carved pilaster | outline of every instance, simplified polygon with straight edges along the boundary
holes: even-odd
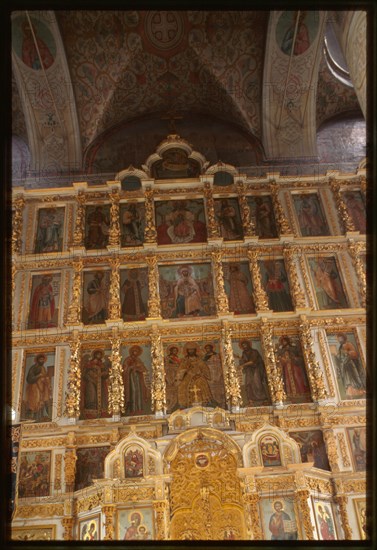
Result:
[[[266,293],[262,285],[261,275],[258,263],[258,259],[260,252],[256,249],[250,249],[247,251],[248,259],[249,257],[250,271],[252,276],[253,286],[253,293],[254,301],[256,308],[258,312],[263,311],[269,311],[268,300]]]
[[[155,512],[156,522],[156,540],[167,540],[167,533],[166,516],[168,508],[168,502],[165,500],[153,501],[153,508]]]
[[[224,277],[222,263],[222,254],[221,250],[214,250],[211,255],[212,255],[212,261],[213,265],[216,284],[216,300],[217,312],[219,315],[224,314],[229,314],[229,305],[227,296],[225,292],[224,283]]]
[[[105,533],[104,540],[114,540],[114,520],[115,506],[113,505],[107,505],[102,507],[102,513],[104,514],[105,518]]]
[[[305,321],[301,321],[299,330],[301,343],[302,345],[304,358],[311,387],[312,397],[314,401],[324,400],[327,396],[327,393],[324,382],[323,375],[318,362],[316,359],[313,349],[313,342],[309,324]]]
[[[166,389],[164,369],[164,364],[163,349],[160,335],[155,330],[151,336],[151,350],[152,364],[153,378],[151,394],[152,402],[152,408],[156,414],[163,414],[166,410]]]
[[[109,293],[109,320],[120,320],[120,270],[119,272],[120,264],[120,257],[114,257],[110,259],[111,273],[111,279]]]
[[[282,404],[286,397],[281,370],[277,367],[275,356],[272,335],[273,328],[271,323],[262,318],[260,331],[261,337],[261,342],[264,354],[266,373],[267,371],[267,379],[271,397],[274,404]]]
[[[215,205],[213,197],[213,190],[211,184],[208,182],[204,182],[204,196],[206,201],[207,223],[207,230],[209,239],[213,238],[220,239],[220,234],[218,225],[216,221],[215,210]]]
[[[154,195],[153,191],[150,187],[146,187],[144,194],[145,198],[145,243],[156,244],[157,234],[155,223],[154,212],[153,195]]]
[[[64,457],[64,468],[65,484],[65,488],[66,492],[72,492],[74,489],[75,477],[77,456],[75,447],[70,447],[66,449]]]
[[[340,471],[339,464],[339,457],[335,437],[332,429],[323,429],[323,435],[326,446],[329,462],[332,472],[336,473]]]
[[[274,181],[269,186],[275,217],[279,230],[279,236],[283,235],[292,234],[292,230],[288,221],[285,215],[279,199],[278,192],[278,187]]]
[[[75,258],[73,261],[73,283],[71,301],[68,311],[67,320],[67,324],[79,324],[81,316],[81,299],[82,277],[83,263],[81,258]]]
[[[244,182],[240,181],[237,182],[237,191],[239,200],[241,216],[242,220],[244,233],[245,237],[249,237],[256,236],[256,229],[253,221],[250,214],[250,210],[246,196],[246,191]]]
[[[307,540],[314,540],[314,536],[313,531],[314,527],[311,520],[310,513],[310,508],[308,502],[310,495],[310,491],[306,489],[302,489],[295,492],[296,500],[299,509],[302,521],[302,524],[304,528],[305,534]]]
[[[261,528],[261,520],[259,512],[259,508],[258,504],[260,500],[260,496],[256,493],[248,493],[244,495],[244,501],[246,505],[251,524],[251,528],[253,540],[264,540],[263,532]]]
[[[121,358],[120,352],[121,344],[121,340],[118,334],[114,332],[111,341],[111,367],[109,375],[110,382],[109,401],[109,413],[113,415],[120,415],[120,413],[125,411],[124,400],[124,393]]]
[[[21,195],[17,195],[13,202],[14,213],[12,219],[12,232],[11,236],[12,250],[12,255],[19,254],[21,253],[22,245],[22,228],[23,210],[25,203],[25,198]]]
[[[81,378],[80,359],[81,343],[79,339],[76,337],[70,345],[71,356],[70,361],[70,366],[68,374],[68,378],[66,402],[66,413],[69,418],[78,418],[80,414],[80,394]]]
[[[337,505],[338,503],[341,520],[343,530],[344,534],[346,540],[352,540],[352,529],[350,525],[348,516],[347,507],[348,497],[345,495],[338,495],[333,499]]]
[[[157,257],[153,255],[146,258],[147,263],[149,268],[148,275],[148,286],[149,290],[148,307],[148,317],[153,318],[161,318],[161,310],[159,294],[158,287],[159,276],[158,267],[158,262]]]
[[[76,219],[76,223],[73,238],[73,246],[83,246],[84,230],[85,206],[86,199],[84,191],[79,191],[76,200],[77,200]]]
[[[60,520],[64,529],[64,533],[63,536],[64,540],[68,540],[69,541],[73,540],[73,534],[74,518],[70,517],[65,517]]]
[[[357,242],[349,238],[348,243],[351,258],[355,269],[358,281],[361,301],[362,307],[366,307],[367,289],[366,275],[364,269],[362,260],[360,258],[360,254],[365,252],[365,243],[359,241]]]
[[[344,202],[340,192],[340,183],[335,180],[334,178],[330,178],[329,182],[330,184],[337,207],[339,222],[342,228],[345,232],[352,231],[356,230],[352,219],[348,213],[347,208]]]
[[[120,198],[118,189],[113,189],[110,195],[111,204],[110,211],[110,221],[109,246],[115,246],[120,247],[120,234],[119,211],[119,202]]]
[[[225,380],[226,398],[232,409],[241,406],[241,392],[238,379],[235,365],[231,338],[232,330],[227,323],[224,323],[221,331],[222,339],[222,346],[224,355],[225,373],[226,373]]]
[[[283,250],[283,254],[289,278],[290,283],[290,287],[294,303],[296,309],[301,308],[306,308],[306,301],[305,296],[300,284],[297,273],[298,269],[295,260],[296,251],[290,247],[285,246]]]

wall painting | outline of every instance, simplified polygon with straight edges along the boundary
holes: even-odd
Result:
[[[64,230],[64,221],[65,207],[60,208],[42,208],[38,210],[38,215],[34,251],[36,254],[40,253],[57,252],[62,251],[62,247]]]
[[[58,326],[59,306],[59,299],[61,275],[57,273],[47,273],[32,276],[31,292],[30,307],[28,319],[28,329],[53,328]]]
[[[359,532],[359,539],[364,540],[369,539],[368,530],[368,523],[367,506],[367,502],[365,498],[354,498],[353,502],[355,509],[358,524]]]
[[[47,422],[52,420],[53,410],[53,393],[55,370],[55,352],[49,351],[36,353],[26,353],[25,366],[22,393],[21,413],[20,418],[21,421],[33,420],[37,422]]]
[[[233,351],[241,392],[243,406],[258,406],[269,405],[271,401],[268,387],[267,378],[260,340],[255,338],[251,339],[233,340],[232,343]]]
[[[133,203],[128,203],[120,204],[120,218],[121,240],[121,247],[129,247],[142,246],[144,240],[145,218],[145,207],[144,203],[138,202]]]
[[[202,341],[200,342],[191,342],[166,345],[164,353],[165,357],[165,368],[167,408],[169,413],[181,408],[187,408],[195,403],[199,403],[206,406],[219,406],[225,409],[225,391],[222,364],[218,341]]]
[[[124,466],[125,470],[124,475],[125,478],[139,478],[143,477],[144,473],[144,457],[142,449],[138,446],[134,445],[127,448],[125,452],[124,459]]]
[[[261,196],[248,196],[247,198],[251,219],[255,227],[256,233],[260,239],[277,238],[278,234],[271,196],[267,195]]]
[[[18,56],[27,67],[37,71],[44,69],[48,69],[54,62],[56,54],[56,43],[49,27],[39,18],[32,17],[28,18],[24,16],[15,17],[12,22],[12,46]],[[32,28],[30,27],[31,22]]]
[[[262,459],[263,467],[277,467],[282,465],[281,458],[279,442],[275,435],[267,434],[262,437],[259,442],[259,447]]]
[[[75,483],[74,490],[79,490],[91,485],[94,480],[103,478],[104,474],[104,462],[105,458],[110,451],[110,446],[103,446],[101,447],[77,448],[77,456],[75,476]]]
[[[109,417],[111,416],[108,411],[110,376],[110,371],[111,365],[110,361],[111,349],[103,349],[87,350],[83,349],[81,361],[81,374],[80,419],[91,419]]]
[[[39,497],[48,496],[50,493],[51,451],[31,451],[21,453],[20,460],[18,478],[18,494],[19,498],[32,497]]]
[[[212,277],[211,264],[191,264],[159,266],[160,283],[159,287],[161,302],[162,318],[172,319],[192,317],[202,317],[216,314],[216,309]]]
[[[284,260],[280,259],[268,260],[259,261],[260,270],[264,289],[267,295],[269,307],[272,311],[279,312],[286,311],[290,311],[294,310],[292,302],[287,274],[285,269]]]
[[[360,351],[355,336],[354,332],[340,332],[336,334],[327,333],[327,338],[332,360],[334,367],[340,395],[342,400],[366,398],[366,373]]]
[[[108,245],[110,228],[110,205],[90,205],[86,207],[85,214],[85,247],[88,249],[103,249]]]
[[[298,336],[292,336],[282,335],[275,344],[275,353],[277,365],[283,377],[284,389],[286,393],[286,402],[293,403],[305,403],[312,401],[308,377],[306,372],[305,363],[300,342]]]
[[[179,148],[172,148],[162,153],[162,159],[155,162],[152,166],[152,178],[159,179],[191,178],[197,178],[200,174],[200,166],[197,161],[188,157],[187,152]]]
[[[312,462],[314,467],[329,471],[330,471],[330,467],[323,435],[321,430],[312,430],[306,431],[289,432],[289,436],[293,438],[298,443],[301,456],[301,460],[303,463]]]
[[[346,205],[347,211],[352,220],[356,230],[362,233],[366,233],[366,211],[364,199],[362,192],[357,190],[352,191],[345,191],[342,195],[344,201]]]
[[[85,325],[94,324],[103,324],[108,317],[109,294],[110,282],[110,271],[96,271],[84,272],[83,279],[83,298],[82,321]]]
[[[297,56],[306,52],[315,39],[318,31],[319,23],[319,12],[314,10],[310,11],[284,11],[280,16],[276,26],[276,39],[281,50],[284,54]]]
[[[207,238],[207,233],[204,207],[204,203],[202,199],[193,199],[189,200],[181,200],[155,201],[155,211],[157,235],[157,241],[159,245],[172,244],[180,244],[206,242]]]
[[[149,344],[139,345],[136,344],[122,348],[122,361],[124,393],[125,409],[126,416],[147,414],[151,414],[151,394],[152,376],[151,353]]]
[[[320,199],[319,195],[316,193],[303,193],[301,194],[292,194],[292,197],[296,212],[299,226],[302,237],[323,236],[331,235],[329,229]]]
[[[79,521],[79,540],[86,541],[90,541],[101,540],[101,531],[100,533],[101,526],[100,515],[98,514],[84,519]]]
[[[155,536],[154,531],[153,512],[152,508],[136,508],[118,509],[118,520],[117,522],[118,528],[117,536],[119,540],[154,540]]]
[[[351,449],[354,467],[355,471],[366,471],[366,454],[367,450],[366,435],[366,427],[361,427],[359,428],[348,428],[347,431]]]
[[[215,206],[215,214],[219,228],[220,236],[226,241],[242,240],[244,236],[241,216],[237,198],[220,198],[214,200]]]
[[[249,266],[248,262],[233,262],[231,263],[224,263],[223,267],[225,290],[228,297],[229,307],[230,311],[236,314],[246,314],[255,313],[255,307],[252,294],[253,290]]]
[[[148,299],[149,295],[148,288],[148,268],[144,267],[138,267],[140,268],[124,269],[120,270],[120,284],[121,314],[122,318],[125,322],[140,321],[145,319],[148,314]]]
[[[316,258],[309,258],[310,273],[314,287],[319,310],[338,309],[343,309],[349,307],[348,301],[342,283],[335,257],[320,257]]]
[[[317,500],[313,498],[313,502],[314,512],[318,536],[318,540],[337,540],[337,535],[332,506],[330,501],[323,500]]]
[[[294,497],[293,496],[276,496],[276,498],[261,498],[260,505],[262,524],[264,535],[264,540],[296,540],[300,538],[294,507]]]

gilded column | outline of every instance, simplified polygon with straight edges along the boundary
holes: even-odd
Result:
[[[261,319],[261,341],[264,354],[265,364],[267,375],[267,379],[271,397],[274,404],[277,405],[282,405],[284,400],[286,399],[286,394],[284,388],[283,380],[281,371],[276,364],[273,342],[272,333],[273,328],[271,323],[264,319]]]
[[[114,331],[111,340],[111,346],[112,346],[110,359],[111,363],[111,367],[109,375],[110,382],[109,403],[109,413],[114,416],[119,415],[125,411],[124,395],[124,391],[121,358],[120,352],[121,344],[120,336]]]
[[[109,320],[120,320],[120,274],[119,270],[120,266],[120,257],[114,256],[109,261],[111,268],[111,277],[109,293]]]
[[[158,268],[158,263],[157,256],[153,255],[147,257],[146,260],[149,268],[148,277],[148,287],[149,291],[148,306],[148,318],[161,318],[161,311],[159,295],[158,286],[159,277]]]
[[[327,393],[324,382],[323,375],[318,362],[316,359],[313,349],[313,342],[309,324],[305,320],[301,320],[299,329],[300,339],[302,345],[304,358],[312,392],[312,397],[314,401],[319,401],[327,398]]]
[[[84,230],[85,206],[85,194],[83,191],[79,191],[76,199],[77,201],[76,219],[76,223],[73,238],[73,246],[83,246]]]
[[[206,201],[207,223],[208,239],[220,239],[220,234],[218,225],[216,221],[212,185],[208,182],[204,182],[204,196]]]
[[[244,233],[245,237],[251,237],[256,236],[256,231],[255,226],[252,219],[251,220],[250,210],[246,196],[246,190],[245,185],[243,181],[239,180],[237,183],[237,191],[239,200],[241,215],[243,226]]]
[[[232,334],[232,330],[228,323],[224,323],[221,330],[222,340],[222,345],[224,356],[226,378],[225,383],[226,397],[227,401],[230,405],[231,409],[236,409],[240,407],[241,403],[241,392],[239,382],[235,365],[231,338]]]
[[[260,496],[256,493],[246,493],[244,496],[244,501],[246,504],[246,506],[251,523],[251,527],[253,538],[253,540],[264,540],[263,532],[261,528],[261,520],[259,512],[259,508],[258,504],[260,500]]]
[[[73,261],[73,284],[71,302],[68,311],[67,320],[67,324],[73,325],[80,323],[81,315],[81,300],[82,278],[83,263],[81,258],[75,258]]]
[[[219,315],[224,314],[229,314],[229,305],[227,296],[225,292],[224,281],[224,277],[222,263],[222,254],[221,250],[214,250],[211,254],[214,268],[214,272],[216,283],[216,300],[217,312]]]
[[[70,366],[68,374],[68,384],[66,402],[66,413],[69,418],[78,418],[80,415],[80,396],[81,376],[80,361],[81,343],[79,338],[74,338],[70,345],[71,356],[70,361]]]
[[[336,473],[340,471],[339,464],[339,457],[335,437],[332,429],[327,428],[323,430],[323,435],[326,446],[328,458],[332,473]]]
[[[350,525],[349,520],[347,509],[347,505],[348,499],[347,495],[341,494],[343,495],[336,495],[334,498],[335,503],[338,504],[341,520],[342,526],[346,540],[352,540],[352,529]]]
[[[272,202],[274,210],[275,218],[279,228],[279,235],[292,234],[292,230],[288,221],[285,216],[284,211],[281,205],[278,194],[278,187],[274,180],[269,186],[269,188],[271,195]]]
[[[364,270],[363,263],[360,258],[360,253],[365,253],[365,243],[359,241],[355,242],[352,238],[348,240],[348,245],[351,257],[357,276],[358,281],[361,300],[362,307],[366,308],[367,288],[366,275]]]
[[[63,536],[64,540],[68,540],[69,541],[73,540],[73,534],[74,518],[70,517],[65,517],[60,520],[64,529],[64,533]]]
[[[71,446],[67,448],[64,457],[64,464],[65,486],[65,492],[74,492],[75,477],[77,456],[76,452],[76,448]]]
[[[157,235],[156,226],[155,228],[154,209],[153,198],[154,194],[152,189],[148,186],[144,191],[145,199],[145,233],[144,231],[145,239],[145,244],[156,244]]]
[[[302,520],[302,524],[304,528],[305,534],[307,540],[314,540],[314,536],[313,531],[314,527],[311,520],[310,513],[310,508],[308,502],[310,495],[310,491],[307,489],[300,489],[295,492],[296,499]]]
[[[25,204],[25,200],[23,196],[19,194],[15,198],[13,202],[14,211],[14,215],[12,217],[12,228],[11,241],[12,245],[11,249],[13,254],[11,255],[20,254],[22,249],[22,231],[23,209]]]
[[[157,416],[162,416],[166,411],[166,389],[164,367],[163,349],[160,334],[154,329],[151,335],[151,348],[152,366],[153,378],[151,394],[152,404],[152,408]]]
[[[120,234],[119,211],[119,204],[120,198],[118,189],[113,189],[110,195],[111,204],[110,211],[110,222],[109,245],[112,247],[120,247]]]
[[[166,519],[166,515],[168,508],[168,502],[164,500],[160,500],[158,501],[153,501],[153,508],[155,512],[156,522],[156,531],[157,529],[156,538],[158,540],[167,540],[168,536],[167,532]]]
[[[290,288],[292,293],[294,304],[296,309],[302,308],[306,308],[306,301],[305,296],[300,284],[297,273],[298,269],[295,260],[295,256],[298,250],[288,246],[284,246],[283,250],[283,254],[288,273],[290,284]]]
[[[262,282],[260,271],[258,263],[258,259],[260,252],[256,249],[248,249],[247,254],[249,259],[250,269],[252,277],[253,285],[253,291],[254,301],[256,308],[258,312],[263,311],[269,311],[268,301],[266,293],[263,287]]]
[[[356,230],[352,219],[349,214],[340,192],[340,183],[335,180],[334,178],[330,178],[329,181],[333,194],[336,203],[339,221],[341,226],[345,232],[351,232]]]
[[[105,516],[105,533],[104,540],[114,540],[114,520],[115,506],[113,505],[107,505],[102,507],[102,512]]]

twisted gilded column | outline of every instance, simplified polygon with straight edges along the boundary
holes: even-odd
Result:
[[[245,237],[251,237],[256,236],[256,229],[253,220],[251,219],[250,210],[246,196],[246,190],[244,182],[241,180],[239,180],[236,185],[239,202],[242,221],[244,233]]]
[[[67,317],[67,324],[72,325],[81,323],[81,300],[82,278],[83,263],[81,258],[74,258],[73,263],[73,280],[72,295]]]
[[[80,415],[80,396],[81,376],[80,361],[81,343],[79,338],[74,338],[70,345],[71,356],[70,359],[70,366],[68,374],[66,405],[66,413],[69,418],[78,418]]]
[[[356,231],[353,221],[349,214],[340,192],[340,183],[335,180],[334,178],[330,178],[329,181],[332,192],[336,203],[338,215],[339,222],[344,232],[349,232]]]
[[[161,318],[161,310],[159,293],[158,288],[159,275],[158,268],[158,263],[157,256],[152,255],[145,258],[149,268],[148,273],[148,288],[149,292],[148,303],[148,318]]]
[[[120,351],[121,347],[121,340],[119,335],[114,331],[111,340],[111,354],[110,359],[111,363],[111,367],[109,375],[110,385],[108,409],[110,414],[114,416],[118,416],[125,411],[124,394],[121,357]]]
[[[224,277],[222,263],[222,254],[221,250],[213,250],[211,254],[216,284],[216,300],[217,312],[219,315],[224,314],[229,314],[229,307],[228,298],[225,292],[224,281]]]
[[[216,221],[215,210],[215,205],[213,197],[213,192],[211,184],[208,182],[204,182],[204,195],[206,203],[207,223],[207,231],[209,239],[220,239],[220,234],[218,225]]]
[[[323,435],[326,446],[327,454],[332,473],[337,473],[340,471],[339,464],[339,457],[335,437],[333,430],[329,428],[323,430]]]
[[[277,365],[276,362],[273,343],[273,337],[272,333],[273,329],[272,324],[265,319],[262,318],[260,331],[262,347],[263,351],[268,384],[271,397],[273,404],[281,406],[286,398],[281,370]]]
[[[14,209],[14,212],[12,218],[11,248],[12,255],[20,254],[22,249],[22,231],[23,209],[25,204],[25,200],[23,195],[17,195],[14,200],[12,205]]]
[[[75,479],[77,456],[76,452],[75,437],[75,433],[71,431],[68,435],[68,444],[64,456],[64,466],[65,488],[65,492],[73,492],[74,490]]]
[[[120,266],[120,258],[117,256],[113,256],[109,261],[111,268],[111,277],[109,293],[109,320],[120,320],[120,274],[119,270]]]
[[[260,254],[259,250],[250,248],[247,252],[253,284],[253,293],[254,301],[256,308],[257,312],[264,311],[269,311],[268,300],[266,293],[263,287],[262,282],[260,271],[258,263],[258,259]]]
[[[168,509],[168,502],[165,500],[159,500],[157,501],[153,501],[153,508],[155,513],[156,521],[156,540],[167,540],[168,536],[166,522],[166,516]]]
[[[73,246],[83,246],[84,234],[84,229],[85,207],[85,203],[86,199],[84,191],[79,191],[76,199],[77,203],[76,216],[76,221],[75,228],[73,236]]]
[[[305,534],[307,540],[314,540],[314,536],[313,531],[314,527],[310,515],[310,508],[308,502],[310,495],[310,491],[307,489],[300,489],[295,492],[296,501],[299,509],[302,520],[302,524],[304,528]]]
[[[163,349],[160,334],[154,330],[151,335],[151,349],[152,365],[153,379],[151,392],[152,408],[157,416],[162,416],[166,411],[166,388],[164,368],[164,364]]]
[[[253,538],[253,540],[264,540],[263,532],[261,528],[261,520],[259,512],[259,506],[260,496],[256,493],[246,493],[243,498],[246,505],[247,512],[250,519]]]
[[[222,342],[222,346],[224,355],[225,371],[226,374],[225,381],[226,399],[229,404],[231,409],[236,409],[240,407],[241,403],[241,392],[239,382],[235,365],[232,344],[231,338],[232,334],[232,330],[228,323],[224,323],[221,330]]]
[[[336,494],[334,498],[335,503],[339,506],[339,510],[341,519],[342,526],[346,540],[352,540],[352,529],[350,525],[349,520],[347,509],[348,496],[344,494],[344,490],[343,483],[341,479],[337,479],[335,482],[336,488]]]
[[[289,278],[291,294],[292,294],[294,304],[296,309],[306,308],[306,301],[304,293],[301,287],[297,273],[298,269],[295,261],[295,257],[297,253],[297,249],[289,246],[284,246],[283,251],[284,260],[287,270]]]
[[[154,194],[152,189],[148,186],[144,191],[145,201],[145,225],[144,240],[146,244],[156,244],[157,234],[155,225],[154,210],[153,198]]]
[[[102,507],[102,513],[104,514],[105,518],[105,523],[104,521],[105,529],[105,533],[104,540],[114,540],[114,522],[115,506],[113,505],[107,505]]]
[[[348,239],[348,246],[350,254],[357,276],[360,294],[362,307],[366,308],[367,296],[367,286],[366,275],[364,269],[362,260],[360,258],[360,254],[366,252],[366,246],[364,242],[357,241],[356,242],[352,239]]]
[[[64,529],[64,533],[63,536],[64,540],[68,540],[69,541],[74,540],[73,538],[73,534],[74,518],[70,517],[65,517],[60,520]]]
[[[288,221],[285,216],[284,211],[281,205],[278,194],[278,187],[274,181],[269,185],[269,189],[271,196],[275,217],[279,230],[279,236],[290,234],[292,234],[292,230]]]
[[[303,354],[311,389],[313,401],[319,401],[327,398],[327,393],[324,382],[323,375],[318,362],[316,359],[313,349],[313,342],[309,323],[301,319],[299,329],[300,339],[303,351]]]
[[[119,204],[120,198],[118,189],[113,189],[110,195],[111,204],[110,211],[110,223],[109,242],[109,246],[114,247],[120,247],[120,235],[119,208]]]

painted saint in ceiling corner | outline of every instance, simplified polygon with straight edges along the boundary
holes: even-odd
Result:
[[[51,31],[43,21],[34,17],[21,16],[14,19],[12,25],[12,46],[15,52],[25,65],[34,70],[48,69],[54,62],[56,55],[56,43]]]
[[[276,39],[282,52],[288,55],[292,54],[295,56],[300,55],[306,52],[315,39],[319,25],[319,11],[284,11],[280,16],[276,26]]]

